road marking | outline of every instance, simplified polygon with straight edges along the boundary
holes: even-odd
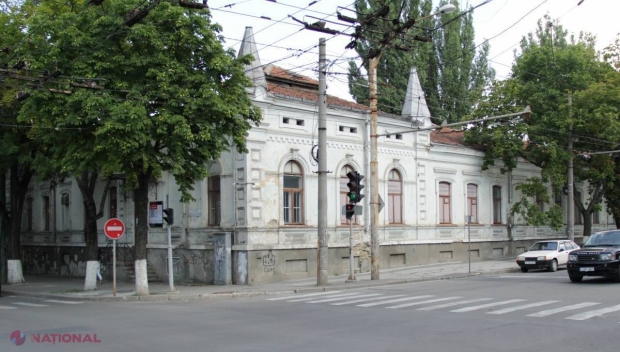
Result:
[[[600,309],[586,312],[575,315],[566,318],[564,319],[575,320],[585,320],[596,316],[600,316],[607,313],[618,311],[620,311],[620,305],[617,305],[609,307]]]
[[[20,302],[16,302],[12,304],[27,306],[32,307],[46,307],[49,305],[36,304],[32,303]]]
[[[45,302],[57,303],[66,304],[81,304],[85,302],[82,302],[70,301],[54,300],[45,300]]]
[[[355,292],[357,293],[350,293],[335,295],[327,295],[321,298],[330,298],[345,297],[349,296],[358,295],[359,293]],[[315,299],[317,297],[311,297],[310,298],[306,298],[291,300],[286,301],[288,302],[293,302],[310,301]]]
[[[475,299],[462,301],[454,302],[438,305],[431,306],[427,307],[419,308],[416,310],[431,310],[449,307],[459,305],[478,302],[491,300],[493,298],[478,298],[480,299]]]
[[[577,304],[569,306],[566,306],[548,310],[546,310],[531,314],[530,314],[526,316],[535,317],[545,317],[554,314],[571,310],[574,310],[599,304],[600,303],[589,302],[585,302],[583,303]]]
[[[385,296],[370,298],[366,299],[362,299],[344,302],[332,303],[329,305],[343,305],[356,303],[368,301],[383,299],[394,298],[398,297],[402,297],[404,295],[395,295],[391,296]]]
[[[519,306],[509,308],[501,309],[496,311],[490,312],[485,313],[487,314],[503,314],[525,309],[546,305],[559,302],[561,301],[553,300],[547,300],[549,301],[544,301],[535,303],[527,304]]]
[[[356,305],[359,307],[369,307],[379,305],[392,303],[417,299],[424,298],[434,297],[434,295],[424,295],[420,296],[417,296],[404,298],[391,300],[378,302]]]
[[[16,307],[6,306],[0,306],[0,309],[17,309]]]
[[[512,299],[514,300],[503,301],[491,303],[475,306],[467,307],[455,310],[450,311],[459,313],[463,312],[467,312],[480,309],[496,306],[503,305],[520,302],[525,301],[524,299]]]
[[[283,300],[295,298],[308,297],[315,296],[332,294],[342,292],[340,291],[331,291],[331,292],[311,293],[313,294],[298,295],[292,296],[282,297],[267,299],[265,300],[272,301]]]
[[[380,294],[367,294],[363,295],[351,296],[336,298],[323,299],[316,301],[309,301],[305,303],[320,303],[327,302],[344,300],[354,298],[374,297],[375,296],[382,295]]]
[[[530,275],[515,275],[511,276],[497,276],[494,278],[512,278],[529,279],[533,278],[538,279],[566,279],[566,277],[552,276],[548,276]]]
[[[463,297],[451,297],[435,299],[422,301],[410,303],[407,303],[399,305],[387,307],[385,308],[389,309],[395,309],[412,306],[425,304],[429,303],[433,303],[437,302],[450,300],[455,299],[461,298]]]

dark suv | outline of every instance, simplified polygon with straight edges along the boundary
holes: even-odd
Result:
[[[605,231],[592,234],[584,244],[581,249],[572,251],[568,257],[567,270],[569,277],[572,282],[581,282],[584,276],[600,276],[613,278],[620,283],[620,270],[619,266],[620,262],[620,230],[612,230],[610,231]]]

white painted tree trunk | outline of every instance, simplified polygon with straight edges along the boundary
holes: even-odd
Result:
[[[97,276],[96,276],[99,265],[99,261],[87,261],[86,269],[86,273],[84,287],[84,291],[92,291],[97,289]]]
[[[25,283],[25,279],[24,279],[21,260],[7,260],[7,284],[16,284]]]
[[[135,260],[135,291],[137,295],[141,296],[145,295],[149,295],[148,283],[147,266],[147,262],[145,258],[141,260]]]

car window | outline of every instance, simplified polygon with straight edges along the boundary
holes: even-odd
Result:
[[[566,247],[564,243],[560,244],[560,245],[559,249],[562,250],[566,250]]]
[[[577,243],[573,242],[571,242],[573,246],[575,249],[579,249],[580,247]]]
[[[564,244],[566,248],[566,250],[570,250],[574,249],[573,245],[569,242],[565,242]]]
[[[612,231],[606,232],[596,233],[589,237],[584,246],[585,247],[605,246],[609,246],[620,245],[620,231]]]
[[[530,251],[553,250],[557,250],[557,242],[537,242],[530,249]]]

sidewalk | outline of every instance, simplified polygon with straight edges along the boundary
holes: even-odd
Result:
[[[247,297],[261,295],[269,295],[338,290],[391,285],[483,275],[490,275],[509,272],[519,272],[519,268],[516,264],[514,258],[507,258],[494,260],[471,262],[471,273],[468,273],[468,262],[452,262],[380,270],[380,280],[370,280],[370,273],[364,273],[356,275],[358,281],[353,283],[345,283],[349,275],[331,276],[329,285],[323,286],[316,286],[316,278],[302,279],[246,286],[233,285],[229,286],[199,285],[190,286],[179,284],[175,284],[176,293],[168,293],[168,282],[149,282],[150,296],[139,296],[135,295],[133,283],[117,282],[117,295],[113,296],[112,283],[108,281],[98,286],[98,290],[83,292],[84,279],[80,277],[34,276],[26,276],[26,283],[15,285],[2,285],[2,296],[12,295],[76,301],[128,301],[187,300],[232,297]]]

